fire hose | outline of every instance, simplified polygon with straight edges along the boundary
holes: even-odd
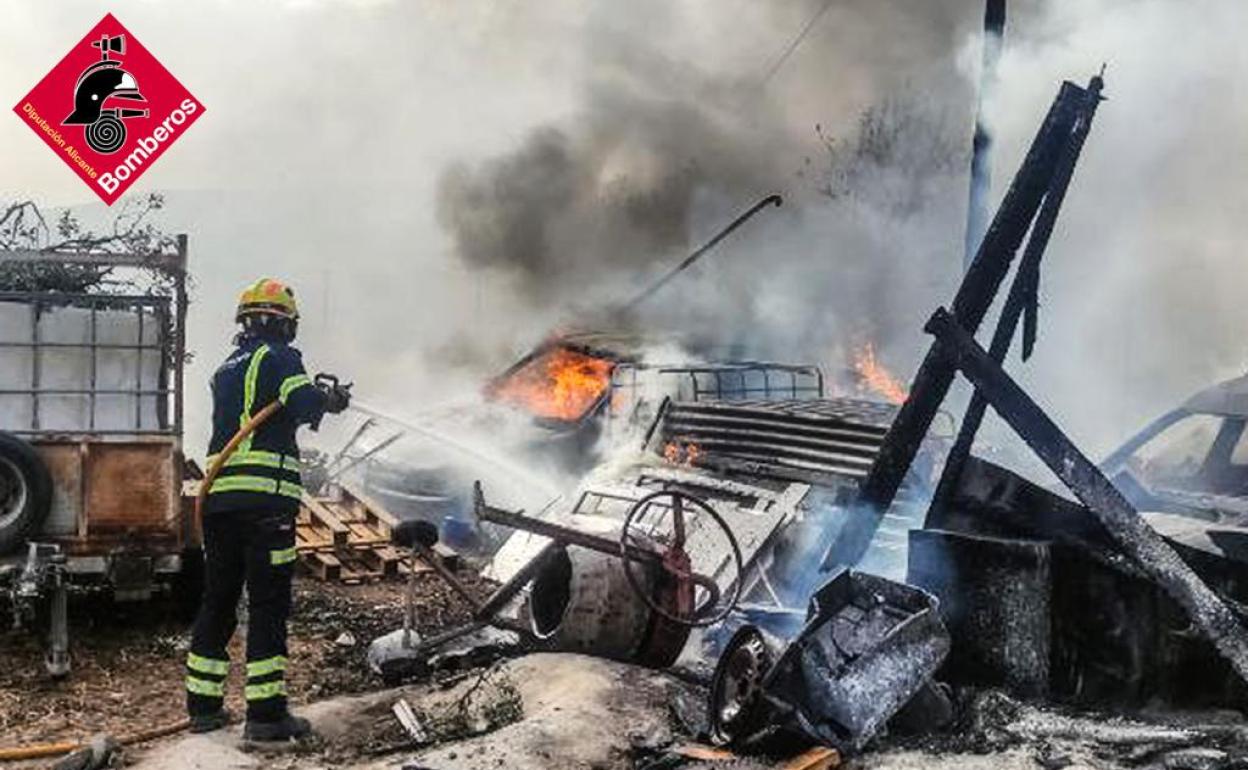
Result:
[[[240,444],[282,407],[281,401],[275,400],[265,406],[245,423],[240,428],[230,439],[207,469],[198,491],[195,502],[195,524],[198,529],[202,524],[202,507],[209,490],[227,461],[237,450]]]
[[[0,748],[0,761],[16,761],[45,758],[67,754],[90,747],[91,743],[66,742],[49,743],[18,747]],[[177,722],[123,736],[116,741],[121,746],[138,744],[181,732],[190,726],[189,718]]]

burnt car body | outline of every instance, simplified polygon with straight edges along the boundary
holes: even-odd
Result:
[[[547,435],[535,440],[560,454],[567,462],[570,470],[583,473],[596,464],[597,457],[585,454],[607,431],[625,425],[635,428],[651,423],[663,398],[681,401],[700,401],[710,398],[723,401],[819,398],[824,394],[824,377],[819,367],[738,359],[713,350],[696,360],[674,363],[655,361],[654,350],[682,346],[677,339],[623,333],[577,332],[550,338],[489,383],[484,391],[488,399],[529,413]]]
[[[1248,375],[1226,381],[1201,391],[1150,423],[1106,458],[1100,466],[1125,496],[1140,510],[1182,514],[1226,524],[1248,524],[1248,400]]]
[[[671,337],[625,333],[575,332],[549,338],[483,387],[483,401],[426,418],[427,426],[447,425],[446,431],[465,444],[487,445],[492,454],[526,458],[526,463],[551,474],[578,477],[592,470],[603,458],[603,449],[636,439],[653,422],[664,400],[696,402],[822,398],[825,378],[817,366],[745,360],[710,351],[697,360],[673,362],[657,360],[659,356],[679,357],[680,341]],[[467,529],[480,531],[475,522],[465,523],[472,507],[468,492],[474,479],[482,477],[482,464],[468,452],[421,452],[409,446],[385,459],[370,456],[362,465],[365,487],[391,510],[404,517],[421,518],[442,526],[444,538],[462,548],[472,548]]]

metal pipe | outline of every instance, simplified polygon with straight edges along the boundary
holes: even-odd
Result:
[[[679,264],[628,302],[619,307],[624,311],[630,311],[654,294],[675,277],[693,264],[730,234],[764,208],[770,205],[778,207],[782,205],[783,199],[779,194],[771,194],[756,203],[749,209],[738,217],[708,241],[688,256]]]
[[[619,542],[542,520],[531,518],[518,513],[510,512],[480,504],[477,509],[477,516],[481,520],[529,532],[568,544],[577,546],[615,557],[623,555],[632,560],[659,564],[663,559],[660,555],[652,551],[626,544],[622,548]]]
[[[184,372],[186,357],[186,331],[188,296],[186,289],[186,269],[188,257],[188,237],[181,233],[177,238],[177,260],[175,276],[175,297],[176,301],[174,367],[174,419],[176,435],[181,438],[184,426]]]
[[[376,424],[376,419],[372,417],[367,417],[364,421],[354,432],[348,440],[326,466],[326,471],[332,471],[343,460],[346,455],[354,446],[367,430]]]
[[[407,434],[402,431],[393,435],[382,441],[360,456],[354,459],[339,469],[334,471],[328,475],[328,480],[331,481],[335,480],[344,474],[391,445]]]

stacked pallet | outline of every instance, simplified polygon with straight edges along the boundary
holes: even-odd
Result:
[[[323,497],[303,496],[296,526],[296,549],[301,562],[310,574],[320,580],[352,584],[377,580],[399,574],[405,557],[401,550],[393,545],[392,532],[399,520],[375,501],[354,487],[344,486],[333,496]]]

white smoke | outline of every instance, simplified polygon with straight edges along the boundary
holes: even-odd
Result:
[[[1243,373],[1248,359],[1242,331],[1248,321],[1248,306],[1241,300],[1248,286],[1241,246],[1248,234],[1241,180],[1248,169],[1248,101],[1241,76],[1248,59],[1238,35],[1248,21],[1248,5],[1214,0],[1190,2],[1097,0],[1052,3],[1009,31],[1001,66],[1001,82],[990,110],[999,150],[996,173],[1012,173],[1060,76],[1082,83],[1106,63],[1106,101],[1099,110],[1049,250],[1042,276],[1040,342],[1030,363],[1009,366],[1084,450],[1096,460],[1156,416],[1201,387]],[[999,423],[985,437],[1002,441]]]

